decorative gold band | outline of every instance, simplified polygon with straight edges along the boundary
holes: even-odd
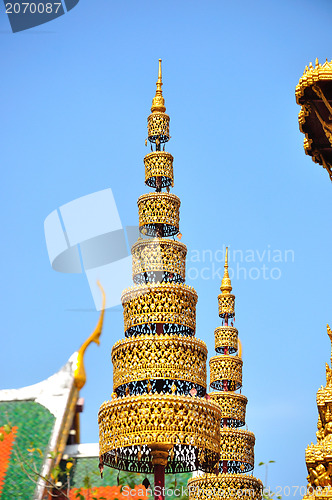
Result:
[[[218,475],[212,474],[205,474],[201,476],[189,479],[188,486],[189,500],[211,500],[212,498],[216,500],[227,499],[231,500],[240,498],[243,500],[260,500],[262,496],[263,485],[261,481],[252,476],[237,474],[224,474],[222,473]]]
[[[243,363],[242,359],[237,356],[221,355],[211,357],[209,362],[210,368],[210,386],[215,389],[219,390],[223,390],[223,382],[230,382],[230,387],[227,387],[228,390],[236,390],[242,386],[242,367]]]
[[[166,142],[170,139],[169,131],[169,127],[170,117],[166,113],[160,112],[154,112],[148,116],[148,137],[151,142],[155,142],[158,140],[161,142]]]
[[[215,349],[217,353],[223,352],[224,348],[228,348],[229,353],[235,353],[238,349],[238,331],[235,327],[227,326],[221,326],[216,328],[214,332],[215,340]]]
[[[219,316],[223,318],[226,314],[230,317],[234,316],[235,308],[235,296],[231,294],[218,294]]]
[[[148,394],[137,396],[128,396],[103,403],[98,413],[100,445],[100,455],[117,450],[121,453],[125,453],[125,449],[135,446],[152,445],[156,443],[163,445],[185,445],[211,451],[219,459],[220,441],[220,427],[221,411],[217,404],[203,398],[165,394]]]
[[[162,192],[158,193],[150,193],[140,196],[137,201],[139,213],[139,227],[141,232],[149,236],[170,236],[176,234],[179,230],[179,218],[180,200],[176,195]],[[158,234],[158,230],[162,230],[162,234]]]
[[[121,340],[114,345],[112,351],[113,375],[114,391],[121,385],[141,380],[164,379],[185,380],[206,388],[206,367],[207,349],[205,343],[198,339],[189,337],[162,335],[147,335],[138,337]]]
[[[239,469],[245,472],[254,469],[254,453],[255,437],[252,432],[240,429],[222,428],[221,431],[221,435],[220,462],[225,461],[235,462],[239,464]]]
[[[162,283],[152,284],[134,286],[124,291],[121,298],[123,307],[124,319],[124,327],[125,331],[137,325],[156,323],[176,324],[183,325],[189,328],[194,332],[196,324],[196,311],[197,295],[195,290],[191,287],[184,284]]]
[[[158,151],[153,152],[145,156],[144,160],[145,170],[145,183],[149,186],[153,188],[157,186],[156,178],[161,178],[161,187],[174,186],[173,163],[173,157],[170,153],[166,152]]]
[[[228,422],[228,426],[238,427],[245,425],[245,419],[247,400],[246,396],[232,392],[228,391],[224,391],[222,392],[213,392],[209,393],[210,398],[215,402],[221,407],[222,415],[222,421],[221,425],[223,426],[223,420],[227,418]],[[230,423],[234,425],[229,425]]]
[[[171,240],[159,238],[153,239],[141,239],[132,246],[131,252],[133,257],[132,262],[133,280],[138,279],[146,273],[161,273],[165,272],[169,274],[173,273],[175,275],[180,276],[184,282],[185,278],[185,270],[187,249],[185,245],[182,243]]]

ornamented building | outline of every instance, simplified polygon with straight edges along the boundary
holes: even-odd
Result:
[[[316,444],[311,443],[307,448],[305,453],[305,457],[308,473],[308,493],[304,498],[308,500],[313,499],[332,497],[332,492],[331,488],[332,484],[332,370],[326,362],[326,387],[321,386],[317,393],[317,397],[318,419],[316,436],[318,440]],[[327,332],[332,344],[332,333],[330,328],[327,324]],[[332,365],[332,354],[331,356],[331,367]]]
[[[174,236],[179,235],[179,218],[180,198],[169,192],[173,184],[173,156],[165,150],[165,145],[169,140],[169,121],[162,92],[161,60],[159,60],[159,71],[156,94],[152,102],[151,113],[148,118],[148,139],[152,151],[145,156],[145,184],[155,190],[138,198],[139,226],[141,236],[132,248],[132,264],[134,285],[122,293],[125,339],[118,341],[112,349],[113,377],[113,388],[112,401],[105,402],[101,407],[99,413],[100,445],[100,468],[102,472],[105,465],[122,470],[155,474],[155,486],[164,487],[164,473],[179,473],[197,470],[212,471],[219,460],[221,412],[219,406],[206,398],[206,365],[207,351],[205,343],[195,338],[197,294],[193,288],[185,284],[185,262],[187,250],[184,244],[174,240]]]
[[[332,99],[332,62],[327,61],[321,65],[316,58],[315,67],[311,63],[306,67],[303,75],[300,79],[295,92],[297,104],[301,105],[301,110],[299,114],[299,125],[301,132],[305,133],[304,146],[305,154],[312,156],[313,161],[323,166],[327,171],[332,181],[332,107],[331,103]]]
[[[255,437],[252,432],[241,429],[245,424],[247,397],[237,392],[242,386],[242,371],[241,344],[238,338],[238,330],[234,327],[235,317],[235,296],[231,294],[232,288],[228,272],[228,249],[226,249],[225,270],[218,298],[219,308],[219,314],[223,324],[215,329],[215,349],[218,354],[210,359],[210,387],[215,390],[209,393],[210,398],[220,406],[222,415],[221,422],[221,446],[219,468],[218,473],[199,475],[188,481],[189,500],[204,500],[208,498],[244,499],[258,500],[262,498],[262,482],[251,475],[246,474],[254,469],[254,451]]]

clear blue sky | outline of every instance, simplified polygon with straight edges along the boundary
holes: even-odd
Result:
[[[175,192],[181,199],[181,231],[191,260],[186,267],[198,269],[198,278],[187,281],[199,292],[197,336],[208,343],[209,355],[214,355],[214,328],[220,324],[217,311],[218,277],[212,275],[213,266],[220,266],[218,251],[228,244],[231,251],[238,250],[231,265],[245,268],[232,280],[236,297],[237,325],[243,345],[243,393],[248,395],[247,424],[256,435],[256,462],[275,460],[268,473],[271,486],[306,486],[305,447],[315,439],[317,412],[315,400],[317,388],[325,382],[325,363],[331,357],[325,323],[332,322],[331,301],[331,183],[326,172],[303,153],[303,137],[298,128],[294,90],[306,64],[318,57],[321,62],[332,59],[331,25],[332,7],[330,0],[229,1],[169,1],[163,4],[149,1],[82,0],[70,13],[38,28],[13,35],[3,8],[0,13],[1,108],[1,217],[2,343],[0,369],[1,388],[18,387],[38,382],[58,370],[91,332],[98,318],[85,276],[56,273],[50,266],[42,226],[47,215],[61,205],[86,194],[112,187],[123,225],[137,224],[137,197],[147,191],[144,181],[146,122],[155,88],[158,57],[163,59],[164,96],[171,119],[171,140],[167,148],[175,157]],[[82,393],[86,400],[82,423],[82,439],[86,442],[97,442],[97,413],[100,405],[112,393],[111,345],[124,335],[121,308],[108,309],[100,348],[92,345],[86,355],[87,383]],[[249,249],[254,252],[254,262],[245,262]],[[194,262],[198,254],[202,261],[204,249],[206,262]],[[266,265],[266,273],[251,270]],[[282,262],[273,262],[276,249]],[[256,467],[256,474],[264,478],[264,471]]]

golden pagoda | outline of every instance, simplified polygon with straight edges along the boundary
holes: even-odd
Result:
[[[220,446],[220,422],[221,414],[219,406],[206,398],[206,369],[207,349],[204,342],[195,338],[197,293],[193,288],[185,284],[186,245],[173,239],[179,232],[179,217],[180,199],[169,191],[173,184],[173,156],[165,150],[165,145],[169,140],[169,121],[162,92],[161,60],[160,59],[156,94],[152,102],[151,113],[148,118],[148,138],[152,151],[144,157],[146,185],[156,190],[139,197],[138,204],[140,237],[132,248],[132,272],[134,285],[122,293],[125,339],[119,340],[112,348],[113,378],[112,400],[102,404],[98,415],[100,436],[100,470],[107,466],[126,471],[149,473],[155,472],[155,486],[164,486],[164,473],[187,472],[197,470],[212,471],[218,462]]]
[[[220,439],[221,445],[219,469],[213,473],[199,475],[188,481],[189,500],[202,500],[207,498],[222,499],[232,499],[237,498],[258,500],[262,498],[263,483],[251,475],[246,474],[254,468],[254,451],[255,437],[253,433],[239,428],[245,425],[245,418],[247,398],[236,391],[242,387],[242,371],[241,344],[238,338],[238,330],[234,327],[235,317],[235,296],[231,294],[232,288],[228,270],[228,250],[226,247],[225,270],[218,298],[219,308],[219,314],[223,324],[215,329],[215,349],[218,354],[210,359],[210,387],[216,391],[209,393],[209,397],[220,406],[222,415]]]
[[[311,63],[306,67],[303,75],[300,79],[295,92],[297,104],[301,105],[301,110],[299,114],[299,130],[305,134],[304,145],[305,153],[311,156],[313,161],[323,166],[329,174],[332,181],[332,107],[331,103],[332,99],[332,62],[327,61],[321,65],[316,58],[315,67]]]
[[[326,386],[318,389],[317,394],[318,421],[317,426],[318,429],[316,433],[317,440],[317,444],[312,443],[306,448],[305,457],[308,473],[307,479],[308,481],[307,494],[302,498],[307,499],[316,499],[329,497],[332,498],[332,401],[332,370],[326,362]],[[327,327],[327,332],[332,344],[332,333],[328,324]],[[332,354],[331,356],[331,367],[332,365]]]

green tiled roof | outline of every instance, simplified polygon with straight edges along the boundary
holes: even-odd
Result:
[[[35,482],[29,479],[28,474],[36,478],[30,468],[35,466],[40,473],[46,453],[50,437],[54,426],[55,418],[47,409],[38,403],[31,401],[10,401],[8,402],[0,402],[0,427],[7,424],[18,427],[17,433],[10,458],[9,463],[1,496],[1,500],[11,500],[15,499],[26,500],[32,500],[36,484]],[[26,471],[22,470],[22,466]]]

